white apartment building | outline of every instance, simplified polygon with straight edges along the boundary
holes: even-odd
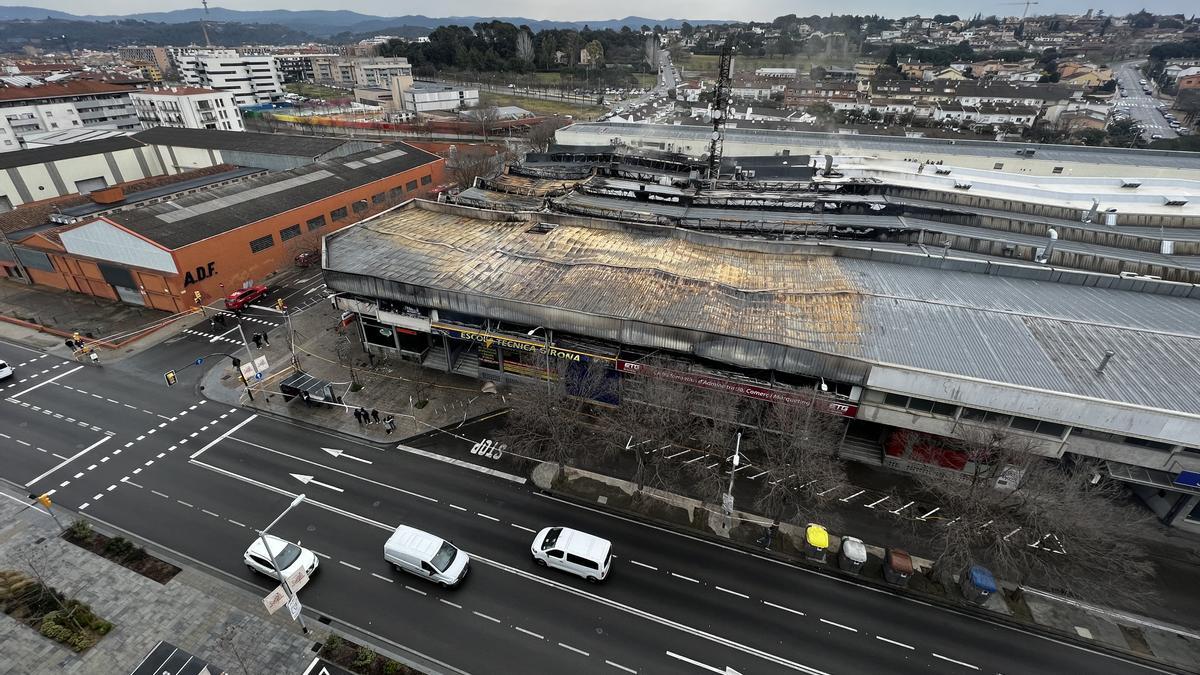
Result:
[[[176,66],[181,78],[188,86],[214,89],[230,93],[237,105],[254,105],[274,102],[282,98],[284,92],[281,77],[273,55],[267,54],[244,54],[234,50],[198,50],[175,53]]]
[[[399,81],[400,90],[410,88],[413,82],[411,65],[405,57],[357,57],[319,54],[310,56],[311,66],[311,78],[317,82],[331,84],[348,88],[360,87],[381,88],[392,88],[392,81]]]
[[[130,97],[133,87],[98,81],[68,80],[63,82],[29,87],[0,87],[0,153],[23,149],[21,140],[27,135],[88,127],[136,131],[139,127]]]
[[[477,89],[419,82],[412,84],[408,89],[400,89],[400,80],[393,80],[392,85],[393,98],[403,110],[416,113],[443,110],[454,110],[474,107],[479,104],[479,93]]]
[[[170,87],[138,91],[130,95],[142,128],[165,127],[245,131],[241,113],[232,93],[197,87]]]

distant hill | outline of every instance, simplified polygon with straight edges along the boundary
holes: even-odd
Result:
[[[209,8],[209,21],[276,25],[322,37],[340,33],[384,33],[388,28],[403,27],[423,27],[431,30],[444,25],[468,25],[495,20],[528,26],[535,31],[559,28],[619,29],[625,26],[636,29],[644,25],[677,28],[683,23],[683,19],[655,19],[633,16],[617,19],[572,22],[535,20],[521,17],[430,17],[422,15],[387,17],[363,14],[346,10],[236,10],[218,7]],[[49,18],[80,21],[105,22],[134,20],[170,24],[191,23],[203,20],[204,10],[199,8],[121,15],[73,15],[68,13],[25,6],[0,6],[0,21],[34,21]],[[727,22],[723,21],[688,20],[693,26]]]
[[[127,45],[154,44],[166,46],[184,46],[204,43],[200,22],[175,23],[171,24],[134,20],[105,21],[67,20],[55,18],[37,20],[0,20],[0,51],[18,51],[25,45],[40,47],[45,50],[59,52],[68,49],[108,49]],[[296,44],[317,40],[312,34],[277,24],[252,24],[209,22],[207,29],[213,43],[223,45],[259,44],[276,45]]]

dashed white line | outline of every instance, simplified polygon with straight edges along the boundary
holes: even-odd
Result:
[[[84,510],[90,506],[90,502],[86,502],[82,504],[81,504],[79,508],[80,510]]]
[[[242,527],[247,527],[246,525],[238,521],[231,519],[227,519],[228,522],[237,526]]]
[[[763,604],[784,611],[795,614],[801,616],[807,616],[804,612],[796,610],[780,605],[768,601],[762,600]]]
[[[443,598],[439,598],[439,601],[450,606],[460,609],[462,609],[462,606],[450,601]]]
[[[194,508],[194,505],[187,502],[185,502],[181,500],[175,500],[180,504],[190,508]]]
[[[536,531],[530,528],[525,527],[514,523],[509,523],[512,527],[531,533],[536,533]]]
[[[483,518],[496,522],[499,522],[499,518],[494,517],[489,515],[477,512],[476,515]]]
[[[715,589],[723,592],[729,594],[747,599],[749,599],[749,595],[728,589],[718,586],[714,586]]]
[[[502,623],[500,620],[490,616],[477,611],[473,611],[472,613],[477,616],[484,619],[497,623]]]
[[[580,654],[584,656],[589,656],[591,655],[587,652],[564,643],[559,642],[558,645],[563,648]]]
[[[80,472],[74,475],[74,479],[78,479],[82,477],[84,474],[84,472]]]
[[[163,498],[168,498],[169,500],[169,496],[165,494],[152,489],[151,492],[152,493],[159,496]]]
[[[513,625],[513,629],[540,640],[545,640],[544,636],[533,632],[518,626]]]
[[[361,571],[361,567],[356,566],[351,564],[344,561],[339,560],[338,562],[342,565],[348,567],[357,571]]]
[[[914,650],[915,648],[907,644],[892,640],[882,636],[876,635],[876,639],[884,642],[890,644],[911,650]]]
[[[657,567],[650,565],[631,559],[628,561],[632,564],[645,568],[655,571],[659,571]]]
[[[214,517],[220,518],[219,514],[209,511],[205,509],[201,509],[202,512]]]
[[[418,594],[423,596],[427,596],[427,592],[420,589],[415,588],[411,586],[405,585],[405,588],[410,591]]]
[[[680,579],[699,584],[700,582],[699,580],[689,577],[673,572],[671,572],[671,575]]]
[[[943,660],[949,662],[965,667],[975,670],[980,670],[977,666],[967,663],[960,661],[935,653],[931,652],[932,656]]]
[[[376,573],[371,573],[371,577],[372,576],[379,579],[389,583],[394,583],[394,580],[388,578],[380,575]]]
[[[331,559],[331,556],[328,555],[318,551],[311,549],[314,554],[315,554],[325,559]]]
[[[822,618],[819,620],[823,623],[837,627],[848,631],[857,633],[858,629]]]
[[[469,510],[468,509],[452,504],[448,504],[449,507],[457,510],[465,512]]]
[[[618,669],[625,672],[631,673],[636,675],[638,671],[608,660],[606,660],[605,663],[610,666]]]

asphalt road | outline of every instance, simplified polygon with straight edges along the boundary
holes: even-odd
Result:
[[[1126,62],[1118,64],[1114,69],[1120,86],[1125,92],[1125,96],[1118,99],[1117,108],[1128,111],[1131,117],[1145,126],[1144,138],[1149,141],[1154,134],[1160,135],[1165,139],[1177,138],[1178,134],[1168,126],[1168,122],[1158,110],[1158,106],[1166,102],[1144,93],[1140,80],[1147,78],[1135,67],[1141,62]],[[1148,81],[1147,85],[1153,89],[1153,82]]]
[[[202,399],[186,387],[165,387],[159,375],[123,365],[83,366],[0,342],[0,357],[17,366],[13,380],[0,384],[4,457],[0,477],[38,493],[52,491],[54,502],[143,537],[239,584],[268,590],[275,585],[245,569],[240,555],[255,534],[302,491],[308,498],[272,530],[321,554],[321,571],[300,593],[309,621],[321,616],[351,626],[455,669],[472,673],[587,672],[696,673],[708,672],[841,674],[882,672],[1121,673],[1148,670],[1129,663],[721,546],[552,499],[513,479],[472,470],[394,448],[364,444]],[[393,570],[382,558],[382,543],[400,522],[447,536],[474,556],[472,571],[463,587],[447,591]],[[616,559],[611,579],[599,586],[532,565],[527,548],[536,530],[552,523],[577,527],[613,540]],[[181,357],[210,348],[209,337],[163,344],[143,355],[142,363]],[[430,435],[422,445],[436,452],[438,439]],[[458,432],[486,435],[487,425]]]

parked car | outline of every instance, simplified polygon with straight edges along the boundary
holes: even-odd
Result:
[[[296,267],[306,268],[315,264],[319,264],[321,259],[320,251],[316,250],[310,250],[308,251],[304,251],[296,255],[294,260]]]
[[[412,527],[402,525],[397,527],[384,546],[384,558],[398,570],[431,580],[447,588],[457,585],[462,582],[469,570],[469,555],[448,541],[437,536]]]
[[[8,363],[0,359],[0,380],[7,379],[13,375],[13,371],[12,367],[7,364]]]
[[[250,287],[237,290],[229,294],[225,299],[225,307],[232,311],[239,311],[255,301],[260,299],[268,293],[268,287],[261,285],[255,285]]]
[[[320,561],[314,552],[273,535],[265,535],[261,538],[256,537],[244,553],[244,562],[250,570],[274,579],[280,579],[274,568],[278,567],[284,578],[289,578],[297,571],[302,569],[311,577],[317,570]],[[270,556],[274,556],[274,566],[268,556],[268,550],[263,541],[265,539],[270,548]]]
[[[574,574],[594,583],[605,580],[611,568],[612,548],[610,541],[574,529],[563,527],[547,527],[538,532],[531,545],[531,554],[535,563],[541,566],[547,566]]]
[[[1152,134],[1150,139],[1155,140],[1161,139],[1164,137],[1160,134]]]

